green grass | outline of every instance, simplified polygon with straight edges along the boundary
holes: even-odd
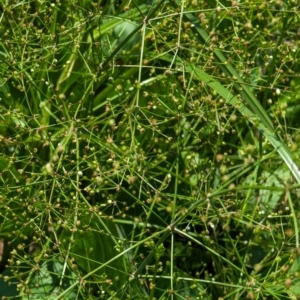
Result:
[[[0,242],[5,248],[1,262],[0,296],[13,299],[281,299],[296,299],[299,295],[299,232],[298,228],[300,175],[298,170],[299,150],[299,53],[298,32],[299,16],[296,2],[226,1],[77,1],[13,1],[9,4],[1,4],[0,41]]]

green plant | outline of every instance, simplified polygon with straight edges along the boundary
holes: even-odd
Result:
[[[297,165],[299,137],[297,116],[299,83],[298,14],[295,2],[227,1],[99,1],[13,1],[9,4],[2,4],[0,54],[1,62],[0,115],[1,171],[0,203],[1,237],[10,245],[10,254],[3,276],[3,296],[24,299],[285,299],[297,298],[299,291],[299,266],[298,198],[300,178]]]

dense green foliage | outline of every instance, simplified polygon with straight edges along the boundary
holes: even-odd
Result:
[[[46,0],[24,1],[11,0],[0,4],[0,243],[2,277],[0,281],[0,296],[15,299],[278,299],[296,299],[300,292],[300,257],[298,219],[300,208],[298,203],[300,176],[298,169],[300,136],[299,128],[300,98],[299,1],[220,0],[144,0],[102,1],[78,0],[50,1]]]

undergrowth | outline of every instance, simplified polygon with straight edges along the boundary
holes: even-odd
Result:
[[[28,1],[1,2],[0,31],[0,169],[1,175],[0,198],[0,239],[2,251],[0,293],[3,299],[290,299],[296,299],[300,295],[298,205],[300,175],[298,169],[300,135],[299,130],[299,7],[297,1],[190,1],[186,0],[120,1]]]

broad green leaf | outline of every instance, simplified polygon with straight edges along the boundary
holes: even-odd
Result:
[[[76,274],[71,271],[67,269],[66,273],[64,275],[61,286],[60,285],[61,278],[63,271],[64,266],[61,262],[57,261],[46,261],[40,266],[40,270],[34,274],[29,283],[28,288],[30,291],[30,299],[43,300],[52,300],[56,298],[58,294],[63,291],[76,281]],[[73,290],[64,296],[64,299],[68,300],[77,299],[83,299],[78,292]],[[22,300],[28,300],[28,295],[23,296]]]
[[[107,286],[110,286],[104,283],[110,281],[114,290],[120,289],[128,278],[126,263],[124,256],[116,259],[109,264],[105,265],[106,262],[112,259],[119,253],[118,250],[119,245],[116,241],[118,234],[115,223],[114,225],[111,221],[103,221],[103,224],[98,223],[96,218],[91,219],[84,215],[80,220],[81,224],[87,230],[81,230],[81,232],[76,232],[73,237],[77,243],[71,244],[70,256],[74,258],[77,265],[81,267],[85,272],[86,274],[93,273],[96,268],[100,269],[93,275],[96,277],[99,284],[103,283]],[[60,239],[65,243],[70,243],[70,234],[69,230],[65,229],[62,234]],[[102,266],[103,264],[103,268],[98,268]]]
[[[258,183],[254,177],[253,179],[253,174],[247,177],[244,184],[251,186],[258,185],[261,187],[258,191],[260,198],[260,204],[261,210],[265,209],[264,214],[268,214],[273,211],[278,204],[284,192],[284,183],[289,179],[290,175],[289,170],[283,167],[280,167],[271,173],[264,170],[261,175]],[[254,210],[257,204],[257,195],[252,194],[247,201],[250,206],[250,210]]]

